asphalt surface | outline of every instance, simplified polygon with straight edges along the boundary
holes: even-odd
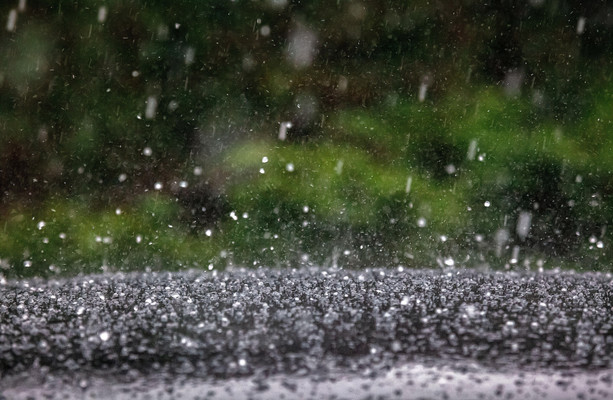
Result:
[[[191,272],[99,275],[52,281],[4,281],[0,283],[0,398],[262,398],[526,398],[613,398],[613,385],[613,276],[609,274],[557,272],[535,273],[488,273],[458,270],[438,271],[415,271],[384,269],[357,271],[313,269],[285,270],[264,269],[219,272]]]

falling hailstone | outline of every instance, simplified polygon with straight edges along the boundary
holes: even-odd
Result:
[[[108,331],[104,331],[99,334],[99,338],[103,341],[106,341],[110,339],[110,333]]]

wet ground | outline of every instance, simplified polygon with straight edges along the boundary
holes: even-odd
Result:
[[[609,274],[546,273],[521,274],[462,271],[416,271],[381,269],[362,271],[303,269],[299,270],[236,270],[223,273],[197,272],[99,275],[55,281],[12,281],[0,283],[0,392],[4,398],[196,398],[208,399],[239,398],[348,398],[554,398],[613,398],[613,386],[613,277]]]

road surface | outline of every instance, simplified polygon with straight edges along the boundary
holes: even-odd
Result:
[[[358,271],[307,268],[295,270],[260,269],[219,272],[194,271],[97,275],[60,280],[5,281],[0,286],[0,399],[53,398],[181,398],[186,399],[275,398],[298,399],[417,398],[560,398],[599,399],[612,398],[613,368],[613,278],[610,274],[559,272],[531,273],[488,273],[462,270],[428,271],[377,269]]]

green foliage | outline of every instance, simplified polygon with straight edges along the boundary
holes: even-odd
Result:
[[[537,265],[610,270],[610,225],[613,214],[613,165],[611,47],[613,33],[605,3],[589,8],[575,1],[528,2],[524,4],[463,1],[457,6],[421,1],[257,1],[203,2],[190,0],[50,2],[30,0],[22,11],[13,3],[1,4],[0,68],[0,273],[10,277],[46,276],[115,270],[225,267],[229,265],[264,265],[293,266],[306,262],[362,267],[373,263],[422,267],[454,265],[485,267],[533,268]],[[524,236],[517,226],[521,215],[530,215],[530,233]],[[292,121],[286,141],[277,139],[281,123]]]

